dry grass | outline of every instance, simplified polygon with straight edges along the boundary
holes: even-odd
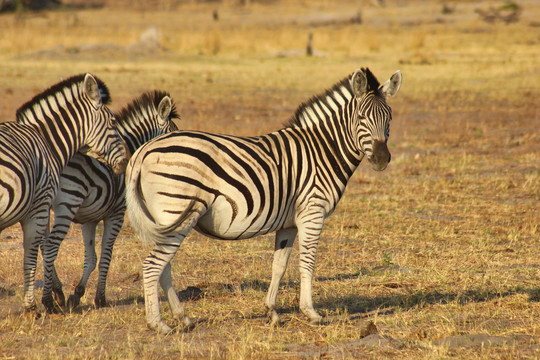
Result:
[[[535,22],[540,8],[534,1],[521,1],[524,10],[520,22],[508,25],[483,23],[474,13],[475,7],[488,8],[498,2],[456,2],[453,14],[443,15],[440,1],[388,1],[384,8],[362,5],[364,24],[316,26],[330,19],[346,19],[358,10],[357,2],[341,2],[337,9],[329,1],[259,4],[244,7],[220,5],[220,22],[210,19],[214,4],[180,6],[172,11],[133,11],[120,13],[119,9],[48,13],[43,17],[0,16],[4,35],[0,40],[0,121],[12,120],[18,106],[60,78],[90,70],[107,82],[113,96],[113,109],[117,109],[143,91],[154,88],[168,90],[179,104],[183,128],[247,135],[264,133],[281,127],[302,100],[326,88],[360,66],[368,66],[383,80],[399,67],[405,76],[402,91],[391,103],[394,115],[390,143],[393,160],[386,172],[376,173],[363,164],[352,178],[344,198],[325,226],[318,255],[314,286],[314,303],[327,320],[324,326],[310,326],[298,312],[299,283],[294,251],[277,301],[286,323],[276,329],[267,327],[263,302],[270,278],[272,236],[234,243],[213,241],[194,233],[186,240],[173,263],[174,281],[178,291],[194,285],[203,291],[203,297],[185,301],[189,314],[200,320],[194,331],[159,337],[146,329],[140,267],[146,252],[127,225],[118,239],[110,272],[107,295],[111,306],[97,311],[92,307],[97,275],[92,275],[83,305],[72,314],[34,318],[22,313],[22,236],[18,225],[3,231],[0,238],[0,357],[11,358],[336,358],[464,358],[499,359],[540,357],[540,240],[538,235],[540,182],[539,161],[540,40]],[[79,227],[73,228],[61,248],[56,264],[67,293],[72,291],[82,272],[83,254]],[[326,56],[307,58],[302,56],[276,57],[277,52],[303,49],[309,30],[314,32],[315,47]],[[146,50],[134,45],[148,26],[159,28],[163,49]],[[379,334],[368,335],[368,322],[373,321]],[[86,50],[81,44],[114,44]],[[171,322],[165,303],[161,312]]]

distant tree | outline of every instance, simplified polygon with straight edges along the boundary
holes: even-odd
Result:
[[[59,0],[0,0],[0,12],[10,12],[24,10],[28,10],[37,11],[47,9],[56,8],[62,5],[62,2]]]
[[[16,2],[15,0],[0,0],[0,13],[3,12],[15,11],[17,7]]]

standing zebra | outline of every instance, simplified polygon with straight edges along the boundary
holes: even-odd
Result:
[[[63,81],[53,86],[22,106],[16,113],[17,122],[0,123],[0,231],[20,221],[23,230],[24,238],[24,306],[26,310],[35,310],[34,282],[37,258],[40,245],[49,231],[49,214],[51,205],[56,195],[62,170],[74,154],[81,150],[109,164],[117,174],[124,171],[128,160],[127,148],[115,128],[113,115],[106,105],[110,99],[108,89],[102,81],[90,74],[82,74]]]
[[[235,240],[276,231],[272,278],[265,302],[272,325],[279,322],[279,316],[275,310],[278,285],[285,271],[296,234],[299,241],[299,267],[301,280],[300,309],[315,324],[323,318],[313,309],[311,289],[317,247],[324,220],[333,212],[344,191],[349,179],[365,155],[375,170],[384,170],[391,159],[387,144],[391,114],[386,98],[396,95],[401,85],[402,76],[399,71],[381,86],[369,69],[359,69],[322,94],[314,97],[300,106],[286,128],[266,135],[246,138],[187,131],[179,131],[160,136],[141,147],[133,156],[126,171],[126,200],[132,225],[141,239],[154,246],[144,263],[143,270],[147,323],[149,327],[165,334],[171,330],[161,319],[158,295],[158,279],[166,295],[174,316],[186,326],[193,324],[185,313],[172,285],[170,262],[187,234],[193,228],[205,235],[220,239]]]
[[[51,290],[53,291],[61,306],[65,306],[62,285],[55,275],[54,264],[59,248],[69,229],[72,222],[81,223],[85,248],[85,259],[83,275],[73,294],[68,298],[68,306],[71,310],[78,305],[85,291],[88,278],[96,266],[95,238],[96,226],[103,219],[104,227],[99,268],[99,277],[95,301],[96,307],[106,306],[105,293],[106,280],[115,240],[124,222],[125,204],[125,183],[123,174],[116,175],[106,166],[92,158],[81,154],[76,154],[64,169],[60,181],[60,188],[52,208],[55,214],[54,225],[43,246],[44,266],[44,277],[45,281],[42,301],[49,312],[56,312]],[[126,143],[130,153],[134,153],[141,145],[157,136],[178,129],[172,120],[178,117],[175,106],[168,93],[160,91],[146,92],[116,114],[116,125],[118,131]]]

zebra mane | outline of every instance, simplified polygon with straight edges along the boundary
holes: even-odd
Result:
[[[379,90],[380,84],[376,77],[374,75],[370,70],[369,68],[362,68],[366,76],[368,84],[367,85],[367,92],[378,92]]]
[[[17,121],[22,120],[22,115],[36,104],[37,104],[42,100],[55,95],[62,92],[66,88],[71,88],[73,84],[80,83],[84,81],[86,74],[80,74],[71,77],[60,82],[50,87],[41,93],[36,95],[29,101],[22,105],[16,112],[16,117]],[[109,105],[111,101],[111,97],[108,89],[104,82],[95,76],[94,77],[98,85],[99,92],[101,96],[104,105]]]
[[[115,116],[118,123],[125,123],[130,119],[137,118],[137,115],[141,115],[141,109],[152,107],[157,111],[159,105],[162,99],[166,96],[170,96],[168,92],[157,90],[153,90],[144,93],[119,111]],[[171,97],[172,108],[170,113],[169,118],[174,119],[181,119],[177,111],[176,105]]]
[[[338,82],[333,86],[322,93],[314,96],[300,105],[297,109],[294,114],[284,126],[289,127],[301,126],[303,123],[303,117],[301,116],[307,109],[311,108],[314,104],[322,102],[326,104],[327,102],[327,97],[331,97],[337,92],[341,93],[344,98],[348,98],[353,92],[350,81],[353,74],[351,74]],[[362,71],[365,73],[367,81],[367,92],[377,92],[379,88],[380,84],[378,80],[368,68],[362,68]],[[343,93],[342,89],[346,89],[350,94]]]

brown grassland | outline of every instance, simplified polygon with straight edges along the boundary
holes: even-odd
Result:
[[[0,15],[0,121],[12,121],[17,107],[62,78],[89,70],[107,83],[113,97],[113,111],[148,89],[169,90],[182,117],[180,128],[241,135],[263,134],[280,128],[303,101],[329,87],[361,66],[369,66],[382,82],[400,68],[404,81],[398,97],[388,100],[394,111],[389,146],[393,158],[387,170],[379,173],[362,164],[349,183],[345,196],[327,222],[320,241],[313,288],[315,308],[326,318],[323,326],[311,326],[298,310],[299,280],[295,250],[277,298],[284,323],[275,329],[268,326],[263,301],[271,276],[273,235],[237,242],[220,242],[192,232],[173,261],[173,281],[185,301],[188,314],[199,321],[193,330],[161,337],[146,328],[142,284],[142,262],[148,251],[126,223],[117,241],[108,279],[107,296],[110,306],[96,310],[93,305],[97,275],[94,271],[81,306],[71,313],[36,318],[23,312],[22,232],[17,224],[0,234],[0,358],[15,359],[83,358],[308,359],[398,358],[403,359],[487,359],[540,358],[540,239],[538,234],[540,182],[540,3],[532,0],[518,0],[521,10],[519,22],[484,22],[474,10],[505,5],[503,1],[455,1],[387,0],[385,6],[376,6],[374,1],[252,1],[242,6],[233,1],[199,3],[174,1],[135,2],[128,8],[124,1],[99,9],[61,9],[56,11]],[[69,295],[82,274],[83,254],[80,226],[75,225],[60,249],[56,267]],[[313,33],[315,56],[303,55],[309,31]],[[40,301],[43,273],[40,259],[37,276],[37,297]],[[166,322],[173,323],[165,301],[161,309]],[[202,290],[199,297],[189,296],[188,285]],[[361,8],[362,24],[349,21]],[[219,22],[212,19],[212,10],[219,9]]]

